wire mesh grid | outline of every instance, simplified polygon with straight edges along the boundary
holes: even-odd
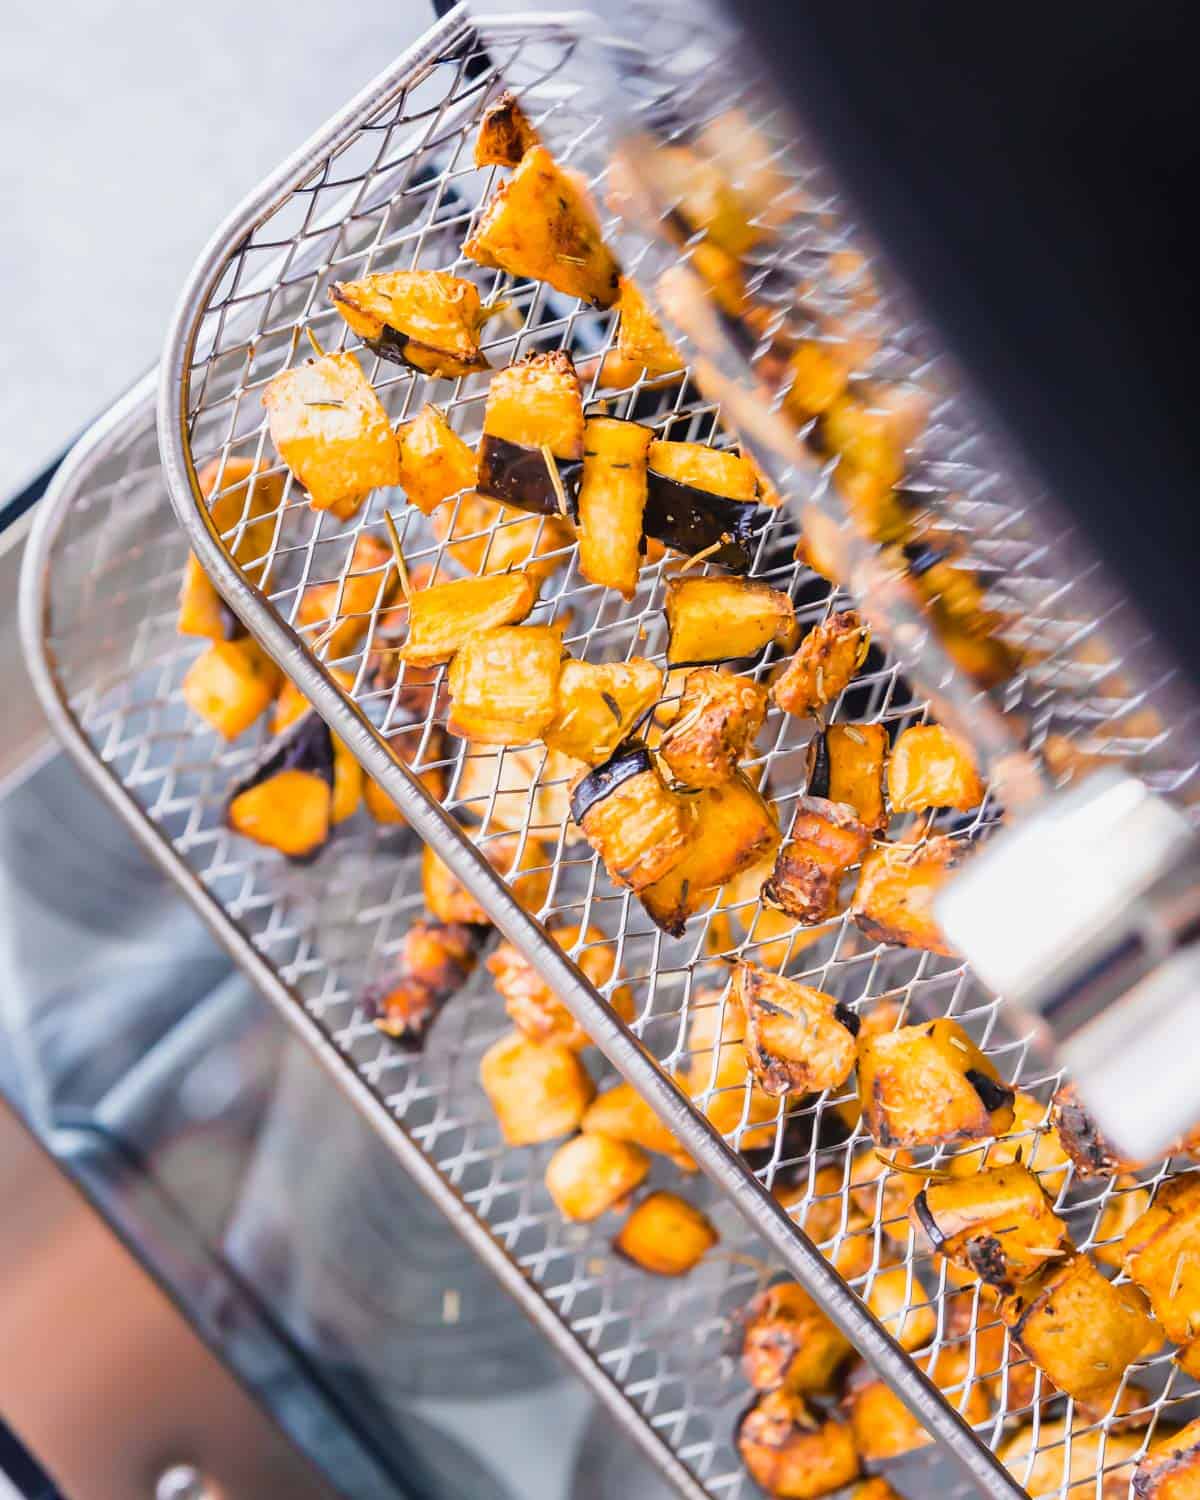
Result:
[[[666,436],[725,444],[735,440],[693,381],[604,384],[615,319],[534,283],[483,272],[459,253],[497,174],[474,167],[470,151],[480,111],[504,78],[515,86],[565,162],[590,164],[597,121],[571,80],[575,33],[554,24],[488,35],[452,33],[382,94],[222,246],[187,342],[182,439],[196,469],[238,458],[285,479],[261,587],[266,611],[290,627],[308,657],[346,675],[344,729],[352,705],[409,768],[444,781],[443,804],[485,849],[516,834],[522,873],[545,873],[549,889],[536,914],[545,927],[575,926],[614,956],[614,977],[636,1000],[631,1032],[668,1076],[685,1076],[696,1107],[743,1157],[743,1171],[777,1195],[866,1299],[886,1269],[902,1269],[905,1295],[889,1326],[898,1333],[924,1308],[934,1319],[927,1350],[958,1406],[981,1390],[988,1400],[977,1433],[993,1449],[1030,1423],[1025,1478],[1046,1494],[1129,1476],[1128,1420],[1063,1407],[997,1334],[995,1315],[949,1280],[908,1226],[904,1175],[879,1166],[848,1096],[766,1100],[742,1075],[729,1085],[723,1064],[740,1047],[721,960],[741,955],[830,993],[865,1017],[887,1013],[896,1023],[953,1015],[1010,1080],[1045,1105],[1058,1079],[1038,1072],[1025,1038],[1006,1031],[996,1004],[959,961],[872,944],[843,916],[812,930],[785,923],[757,897],[713,900],[675,941],[655,928],[630,893],[616,890],[569,822],[565,792],[575,769],[540,746],[479,748],[446,737],[443,674],[417,680],[388,651],[403,623],[390,558],[355,552],[362,536],[384,537],[383,511],[394,513],[409,571],[434,581],[535,559],[546,575],[534,623],[562,623],[567,651],[585,660],[664,659],[663,589],[679,562],[648,563],[630,603],[583,580],[570,539],[553,520],[525,517],[494,524],[474,495],[453,498],[429,522],[397,496],[377,494],[349,524],[315,512],[273,456],[259,401],[270,378],[303,357],[298,331],[309,327],[328,350],[357,346],[326,299],[330,282],[401,267],[447,270],[474,279],[484,300],[505,297],[509,313],[492,323],[483,349],[496,368],[533,349],[568,348],[584,376],[589,407],[639,419]],[[1046,748],[1052,736],[1067,770],[1089,755],[1121,756],[1159,787],[1186,796],[1195,771],[1183,724],[1152,707],[1159,671],[1128,607],[1100,596],[1085,559],[1065,579],[1033,517],[1037,498],[1013,501],[979,428],[956,395],[941,393],[925,335],[908,321],[898,324],[885,299],[879,307],[888,331],[873,374],[889,369],[932,392],[931,414],[905,484],[938,500],[941,525],[962,534],[976,563],[990,567],[1014,635],[1040,650],[1004,690],[1027,746]],[[288,982],[319,986],[306,1000],[345,1042],[372,1045],[372,1061],[356,1063],[457,1182],[471,1157],[458,1147],[479,1049],[498,1032],[494,998],[461,999],[443,1016],[424,1060],[407,1059],[377,1044],[336,966],[350,959],[322,930],[280,968]],[[352,946],[372,977],[396,950],[399,930],[389,914],[364,946],[363,913],[417,910],[416,888],[401,898],[393,875],[356,876],[348,845],[322,856],[322,904],[353,913]],[[1102,1251],[1119,1237],[1121,1216],[1169,1173],[1166,1166],[1139,1178],[1082,1184],[1068,1166],[1048,1181],[1077,1247]],[[469,442],[479,433],[487,378],[436,383],[357,351],[392,419],[405,420],[433,399]],[[850,602],[794,559],[799,527],[785,503],[761,534],[752,573],[791,594],[803,627]],[[877,647],[829,718],[884,723],[892,734],[928,714],[897,664]],[[749,769],[765,779],[784,828],[805,786],[809,724],[772,712]],[[1183,1409],[1194,1390],[1163,1352],[1133,1368],[1123,1388],[1145,1387],[1138,1445]],[[824,265],[854,241],[816,167],[801,167],[812,204],[805,256]],[[529,1212],[539,1193],[536,1169],[524,1162],[471,1199],[506,1233],[505,1198]],[[272,861],[215,836],[238,890],[225,903],[240,922],[260,909],[252,874]],[[969,845],[998,820],[991,798],[974,813],[926,825]],[[451,1069],[445,1094],[421,1081],[431,1059],[447,1052]],[[257,943],[295,938],[273,906]],[[751,1290],[755,1274],[722,1271],[729,1297]],[[139,733],[130,764],[143,775],[155,737]],[[739,1484],[723,1448],[709,1488]],[[613,1292],[611,1266],[590,1290],[603,1307]],[[561,1304],[573,1322],[581,1295],[571,1282]],[[769,650],[752,671],[763,680],[777,663]],[[1036,1117],[1023,1153],[1036,1159]],[[223,542],[238,545],[249,511]],[[895,819],[896,840],[915,830]],[[605,186],[589,172],[598,203]],[[304,606],[324,586],[319,609]]]

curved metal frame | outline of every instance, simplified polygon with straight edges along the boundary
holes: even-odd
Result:
[[[616,1068],[638,1089],[713,1181],[727,1195],[896,1394],[920,1415],[923,1424],[950,1450],[986,1495],[1018,1500],[1026,1494],[898,1342],[889,1335],[765,1188],[747,1175],[739,1157],[670,1082],[578,969],[525,911],[457,824],[430,798],[414,775],[394,758],[381,735],[320,666],[296,633],[270,610],[225,552],[204,503],[186,438],[188,383],[199,321],[222,272],[230,245],[237,245],[330,155],[355,136],[360,121],[382,106],[408,76],[473,30],[463,6],[459,6],[317,133],[238,207],[211,239],[192,272],[173,318],[164,348],[158,400],[159,442],[172,505],[206,571],[249,630],[401,807],[411,826],[487,909],[499,930],[523,951]],[[545,17],[507,17],[502,25],[517,30],[547,24]]]

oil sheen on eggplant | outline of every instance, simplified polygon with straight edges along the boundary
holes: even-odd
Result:
[[[579,825],[590,808],[605,798],[621,784],[635,776],[653,770],[653,765],[649,752],[641,742],[626,741],[616,749],[609,759],[586,775],[576,787],[571,796],[571,815],[574,822]]]
[[[540,449],[512,443],[505,439],[484,433],[480,443],[478,489],[482,493],[533,514],[546,515],[561,515],[559,496],[547,467],[545,456]],[[582,466],[580,461],[554,460],[571,519],[575,519]]]
[[[769,513],[757,503],[734,500],[650,471],[647,476],[647,497],[643,523],[645,534],[688,556],[706,551],[706,559],[737,573],[747,573],[752,565],[758,533],[764,528]]]

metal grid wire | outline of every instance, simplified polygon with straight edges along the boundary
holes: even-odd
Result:
[[[981,1385],[990,1398],[980,1440],[996,1448],[1019,1420],[1035,1423],[1030,1462],[1071,1452],[1037,1433],[1060,1410],[1040,1381],[1020,1406],[1008,1353],[997,1368],[983,1341],[992,1315],[978,1306],[971,1318],[896,1206],[904,1179],[885,1170],[874,1188],[851,1193],[851,1177],[873,1158],[861,1125],[845,1128],[846,1096],[764,1101],[743,1081],[723,1087],[719,1067],[730,1040],[721,959],[741,955],[829,992],[865,1016],[894,1006],[897,1023],[953,1015],[994,1060],[1001,1075],[1046,1102],[1058,1079],[1037,1072],[1025,1038],[1006,1032],[996,1004],[958,960],[871,945],[847,919],[783,931],[757,898],[700,912],[677,941],[659,932],[628,893],[616,890],[568,822],[564,791],[573,771],[540,747],[472,747],[445,737],[444,671],[416,714],[403,669],[379,675],[377,649],[394,641],[390,564],[366,571],[376,584],[355,642],[331,644],[323,619],[306,625],[299,610],[307,588],[332,583],[340,602],[360,535],[384,537],[383,510],[396,515],[408,567],[435,580],[484,569],[507,529],[555,562],[531,623],[562,623],[567,651],[589,661],[663,657],[662,593],[679,560],[647,565],[631,603],[589,584],[543,520],[479,528],[469,496],[449,501],[431,524],[396,495],[376,494],[350,524],[316,513],[287,476],[262,583],[263,603],[326,666],[351,675],[348,697],[415,771],[440,771],[448,785],[444,803],[484,845],[516,831],[529,868],[549,876],[541,923],[598,928],[636,1002],[632,1033],[669,1075],[688,1071],[697,1103],[764,1186],[785,1194],[796,1223],[810,1222],[830,1256],[859,1241],[868,1251],[852,1285],[865,1297],[888,1263],[906,1269],[906,1317],[922,1306],[936,1314],[935,1354],[968,1356],[952,1401]],[[485,352],[497,368],[531,350],[569,348],[585,377],[585,396],[673,438],[733,442],[693,382],[606,388],[601,372],[616,320],[536,284],[482,271],[458,251],[497,177],[470,160],[477,117],[503,77],[516,84],[565,161],[589,165],[597,122],[570,82],[576,42],[567,28],[452,40],[406,74],[243,233],[230,237],[191,339],[184,385],[187,450],[196,467],[242,457],[281,473],[266,432],[260,397],[272,376],[305,357],[298,331],[310,327],[328,350],[357,346],[326,298],[331,281],[409,267],[455,271],[511,307],[489,326]],[[374,979],[399,945],[399,915],[418,909],[415,885],[402,890],[401,864],[370,858],[356,839],[336,841],[318,863],[320,903],[311,881],[204,824],[197,809],[217,806],[231,771],[254,752],[233,750],[218,771],[171,710],[172,679],[161,670],[149,698],[121,704],[106,730],[99,698],[84,710],[89,738],[139,796],[159,777],[150,806],[189,861],[206,848],[205,879],[411,1130],[584,1334],[629,1316],[610,1310],[623,1282],[610,1263],[588,1281],[584,1253],[559,1249],[575,1237],[544,1212],[537,1153],[507,1157],[476,1144],[492,1127],[472,1085],[478,1053],[499,1031],[496,1000],[477,987],[448,1008],[421,1059],[382,1046],[358,1011],[347,964]],[[1015,499],[959,397],[941,392],[923,333],[892,321],[881,357],[934,392],[933,411],[909,480],[999,573],[995,587],[1040,655],[1004,689],[1026,744],[1037,749],[1052,733],[1077,752],[1121,756],[1158,787],[1186,795],[1195,773],[1185,728],[1151,706],[1158,679],[1129,609],[1099,598],[1085,562],[1063,581],[1027,498]],[[468,442],[479,434],[487,380],[432,381],[357,352],[393,420],[408,419],[434,399]],[[628,1344],[614,1361],[714,1492],[735,1492],[740,1482],[719,1428],[698,1443],[687,1434],[697,1398],[681,1392],[664,1416],[660,1379],[635,1374]],[[752,573],[791,593],[804,626],[849,603],[793,559],[798,527],[786,503],[762,534]],[[927,716],[898,666],[877,647],[830,719],[881,722],[894,732]],[[749,769],[764,775],[784,827],[805,786],[805,749],[814,725],[772,711]],[[1057,1206],[1080,1249],[1110,1242],[1117,1201],[1164,1179],[1166,1166],[1133,1182],[1078,1183],[1069,1168],[1059,1175]],[[715,1274],[721,1290],[689,1328],[674,1294],[634,1292],[659,1331],[684,1325],[687,1348],[757,1282],[728,1263],[678,1292],[689,1306]],[[1147,1438],[1194,1393],[1164,1352],[1129,1373],[1146,1390]],[[798,167],[816,204],[805,254],[819,262],[853,241],[816,168]],[[972,815],[936,819],[933,827],[967,843],[985,833],[998,816],[990,798]],[[181,767],[156,757],[166,745],[187,756],[205,791],[174,801]],[[1065,1403],[1075,1434],[1096,1434],[1101,1473],[1113,1421],[1094,1421]],[[716,1379],[715,1341],[694,1368]],[[777,662],[770,650],[752,671],[762,680]],[[162,587],[160,626],[167,633],[170,585]],[[1065,1468],[1040,1491],[1066,1493]],[[741,1245],[740,1232],[723,1220],[726,1247]],[[148,559],[131,566],[145,583]]]

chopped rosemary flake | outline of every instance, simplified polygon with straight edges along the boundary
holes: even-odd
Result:
[[[614,697],[605,691],[601,691],[600,695],[602,700],[618,724],[622,723],[623,715],[619,705]]]
[[[932,1181],[953,1181],[953,1174],[947,1171],[930,1167],[914,1166],[905,1165],[876,1148],[874,1154],[885,1166],[897,1173],[922,1177]]]
[[[568,510],[566,496],[556,462],[548,444],[541,444],[540,449],[556,498],[557,505],[559,512],[563,518],[568,518]]]
[[[678,572],[682,573],[705,560],[720,550],[726,544],[728,537],[724,534],[716,542],[687,558],[681,566]]]
[[[330,399],[323,400],[307,401],[303,403],[306,407],[321,409],[344,409],[346,403],[342,400]]]
[[[861,734],[857,728],[848,725],[844,726],[846,735],[856,743],[862,745],[866,743],[865,737]]]
[[[399,533],[395,520],[390,511],[384,511],[384,519],[396,563],[400,588],[406,601],[411,601],[411,584],[406,563],[402,551]]]
[[[587,265],[587,257],[569,255],[561,253],[557,253],[556,258],[558,261],[577,265]]]

